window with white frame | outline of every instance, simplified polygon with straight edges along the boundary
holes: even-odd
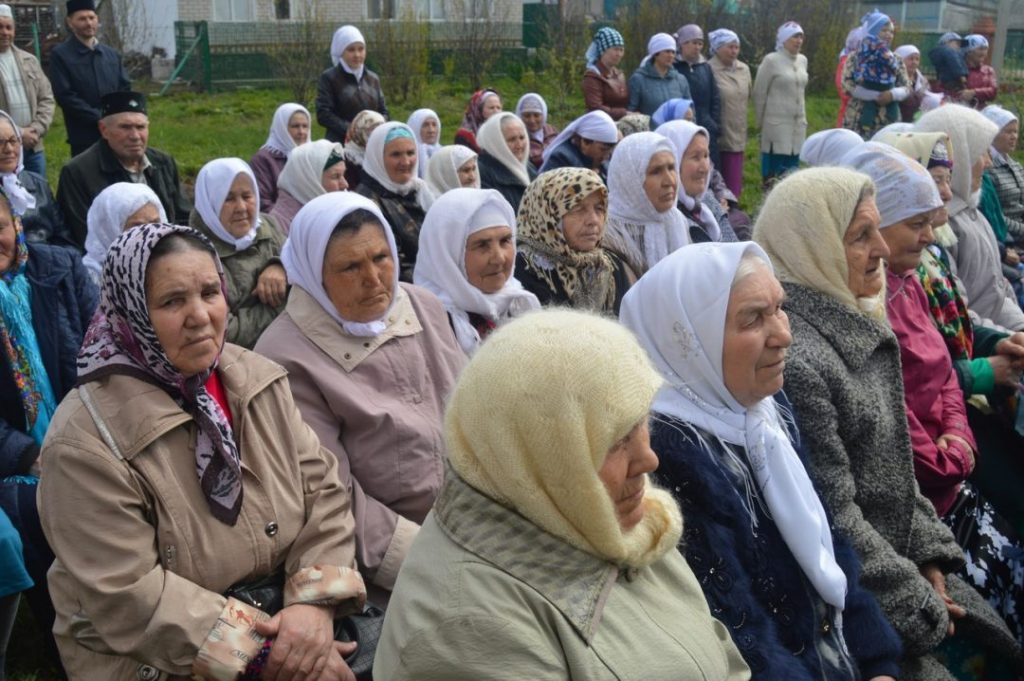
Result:
[[[235,22],[253,21],[255,18],[254,0],[214,0],[213,7],[213,21]]]
[[[445,9],[446,0],[416,0],[416,13],[418,18],[422,20],[443,20],[447,18],[446,7]]]

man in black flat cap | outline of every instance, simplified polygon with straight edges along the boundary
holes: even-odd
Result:
[[[101,116],[100,101],[102,96],[110,92],[130,90],[131,84],[122,64],[121,55],[109,46],[99,44],[96,36],[99,24],[93,0],[67,0],[66,5],[66,23],[71,33],[67,40],[53,49],[50,58],[50,79],[57,102],[62,109],[72,156],[76,156],[90,147],[100,136],[97,125]]]
[[[70,160],[61,171],[56,199],[63,210],[66,225],[76,245],[83,250],[87,231],[87,212],[95,196],[109,185],[119,182],[145,183],[157,194],[170,221],[177,224],[187,224],[191,206],[182,191],[176,161],[168,154],[148,147],[149,124],[144,94],[127,91],[109,93],[101,99],[101,117],[98,125],[101,138],[81,154]]]

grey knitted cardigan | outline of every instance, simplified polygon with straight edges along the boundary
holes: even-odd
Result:
[[[874,593],[905,647],[900,679],[952,680],[952,676],[929,654],[944,638],[949,623],[947,608],[918,570],[925,563],[936,563],[946,574],[963,566],[963,555],[950,531],[937,516],[932,504],[920,493],[915,477],[905,412],[899,346],[891,329],[849,308],[831,296],[797,284],[785,283],[786,300],[783,307],[789,316],[794,341],[785,368],[785,384],[810,460],[811,476],[824,502],[832,511],[836,528],[850,538],[863,563],[862,584]],[[972,633],[1000,652],[1020,650],[1000,618],[973,589],[953,574],[947,577],[949,595],[968,610],[968,617],[955,623],[959,632]]]

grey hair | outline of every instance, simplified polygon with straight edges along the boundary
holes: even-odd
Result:
[[[731,288],[735,288],[739,283],[754,273],[764,270],[771,271],[771,269],[766,261],[761,257],[752,251],[748,251],[742,256],[731,284]]]

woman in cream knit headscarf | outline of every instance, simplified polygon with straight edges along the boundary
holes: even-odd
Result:
[[[613,322],[581,313],[558,310],[529,314],[496,331],[464,370],[446,409],[445,430],[451,466],[437,501],[403,567],[382,633],[373,675],[378,681],[488,678],[613,679],[643,671],[644,679],[748,679],[748,673],[724,626],[711,618],[692,572],[674,548],[682,530],[679,509],[668,493],[651,486],[646,477],[658,464],[648,442],[647,415],[661,380],[630,333]]]
[[[1015,648],[1002,622],[977,593],[952,573],[965,563],[954,537],[916,485],[913,458],[904,405],[903,381],[897,339],[886,321],[883,260],[890,253],[882,236],[871,178],[845,168],[817,168],[796,172],[778,184],[766,200],[755,226],[754,237],[770,258],[787,296],[782,308],[788,314],[794,340],[785,363],[784,378],[809,458],[809,470],[821,497],[833,514],[835,527],[850,539],[863,562],[863,582],[874,594],[902,640],[904,651],[900,680],[950,681],[952,677],[932,654],[953,630],[953,622],[966,616],[971,622],[956,624],[956,631],[982,631],[992,644]]]

